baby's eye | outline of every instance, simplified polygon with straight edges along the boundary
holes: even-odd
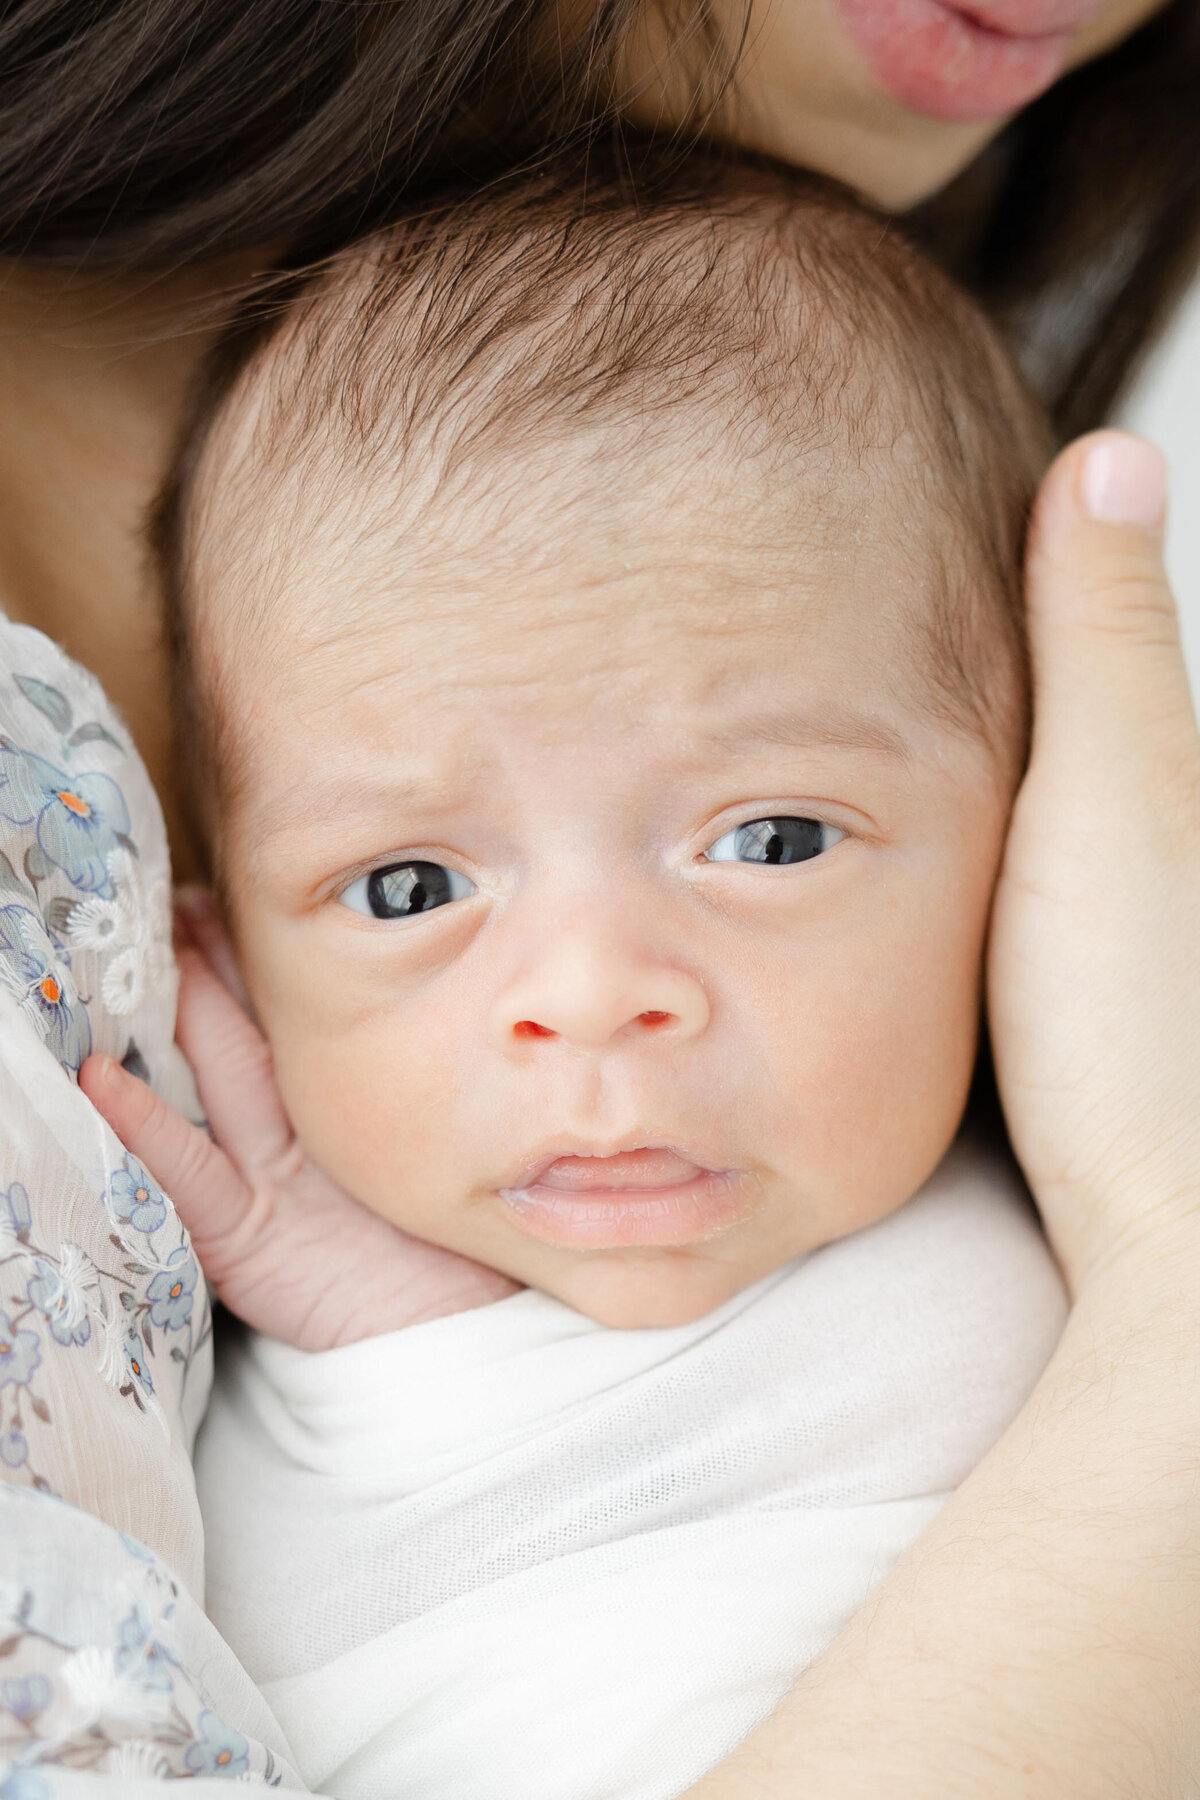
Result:
[[[847,834],[838,828],[811,818],[783,816],[756,820],[738,826],[724,834],[704,852],[705,858],[713,862],[743,862],[776,865],[794,864],[812,859],[841,841]]]
[[[410,861],[391,864],[374,870],[352,883],[338,897],[341,903],[362,914],[382,920],[404,918],[427,912],[476,892],[474,886],[463,874],[439,864],[423,861]]]

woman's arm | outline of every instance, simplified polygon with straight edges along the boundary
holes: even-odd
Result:
[[[762,1728],[691,1793],[690,1800],[914,1800],[918,1797],[1022,1800],[1183,1800],[1200,1786],[1200,746],[1161,561],[1162,477],[1158,455],[1135,440],[1108,432],[1071,447],[1049,474],[1035,519],[1030,568],[1030,621],[1037,699],[1036,737],[997,900],[991,963],[991,1017],[998,1072],[1012,1136],[1076,1299],[1059,1351],[1019,1418],[853,1622]]]

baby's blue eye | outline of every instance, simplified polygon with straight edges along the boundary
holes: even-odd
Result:
[[[367,916],[385,920],[411,917],[466,897],[475,892],[473,884],[463,874],[439,864],[423,861],[410,861],[391,864],[372,871],[354,882],[338,896],[341,903]]]
[[[774,865],[786,865],[807,861],[831,848],[845,837],[845,832],[815,819],[784,816],[756,820],[738,826],[723,835],[704,852],[705,858],[712,862],[741,862]]]

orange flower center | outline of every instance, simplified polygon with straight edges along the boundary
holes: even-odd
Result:
[[[136,1359],[131,1359],[131,1367],[136,1376],[140,1377],[142,1371],[140,1365]]]
[[[62,989],[52,974],[47,973],[39,983],[39,990],[44,1000],[49,1004],[54,1005],[58,1003],[62,996]]]
[[[140,1187],[135,1190],[135,1199],[140,1204],[144,1203],[148,1200],[149,1196],[148,1190],[144,1187]]]
[[[91,809],[83,798],[67,790],[58,790],[55,795],[60,801],[71,813],[80,818],[87,818],[91,816]]]
[[[169,1298],[175,1298],[179,1297],[182,1291],[182,1282],[176,1282],[169,1291]]]
[[[231,1759],[231,1751],[225,1748],[217,1755],[216,1762],[218,1766],[224,1766],[228,1764]]]
[[[12,1346],[10,1342],[4,1341],[0,1341],[0,1355],[6,1355],[11,1352]]]

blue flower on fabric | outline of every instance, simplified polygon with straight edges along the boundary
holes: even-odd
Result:
[[[155,1638],[150,1624],[139,1606],[135,1605],[132,1611],[119,1627],[118,1645],[114,1654],[114,1663],[118,1672],[146,1688],[168,1692],[173,1688],[172,1668],[177,1659]]]
[[[6,1229],[15,1237],[19,1237],[30,1230],[32,1225],[32,1215],[27,1191],[21,1183],[16,1182],[6,1191],[0,1191],[0,1230]]]
[[[9,1468],[19,1468],[27,1462],[29,1446],[24,1434],[16,1426],[12,1426],[0,1434],[0,1460]]]
[[[0,1800],[51,1800],[51,1790],[44,1778],[35,1769],[14,1767],[0,1785]]]
[[[138,1561],[152,1566],[156,1565],[157,1560],[153,1552],[139,1541],[124,1533],[119,1533],[120,1540],[127,1553]]]
[[[199,1735],[185,1752],[185,1765],[194,1774],[237,1779],[248,1771],[248,1742],[239,1732],[224,1723],[208,1710],[201,1712],[197,1721]]]
[[[154,1393],[153,1382],[148,1369],[145,1350],[139,1333],[135,1330],[130,1330],[125,1337],[123,1346],[126,1365],[133,1378],[148,1393]]]
[[[26,907],[15,905],[0,908],[0,960],[5,985],[16,994],[24,1009],[31,1015],[44,1041],[65,1069],[75,1074],[91,1050],[91,1029],[86,1010],[77,1003],[69,974],[67,957],[52,940],[38,917]]]
[[[38,1336],[32,1330],[15,1330],[8,1314],[0,1311],[0,1389],[6,1385],[27,1386],[41,1359]]]
[[[0,1682],[0,1705],[19,1721],[27,1723],[37,1718],[50,1704],[53,1694],[51,1683],[42,1674],[34,1674],[24,1678],[13,1678]]]
[[[92,1333],[85,1295],[77,1279],[69,1279],[66,1272],[39,1258],[34,1265],[35,1271],[27,1285],[27,1295],[30,1302],[45,1318],[56,1341],[64,1347],[76,1347],[85,1344]],[[73,1274],[80,1255],[77,1251],[72,1268]]]
[[[198,1268],[187,1246],[179,1246],[168,1258],[166,1268],[155,1275],[147,1287],[146,1296],[151,1303],[150,1319],[156,1327],[175,1330],[180,1329],[188,1322],[191,1315]]]
[[[15,749],[0,749],[0,817],[17,826],[35,825],[37,843],[48,860],[63,871],[74,886],[84,892],[108,894],[112,889],[106,858],[129,833],[131,821],[121,789],[110,777],[98,772],[68,774],[36,754]]]
[[[134,1230],[149,1235],[161,1225],[166,1217],[167,1203],[160,1190],[146,1171],[131,1155],[125,1155],[123,1168],[110,1175],[108,1186],[109,1204],[113,1216],[117,1221],[130,1224]]]

